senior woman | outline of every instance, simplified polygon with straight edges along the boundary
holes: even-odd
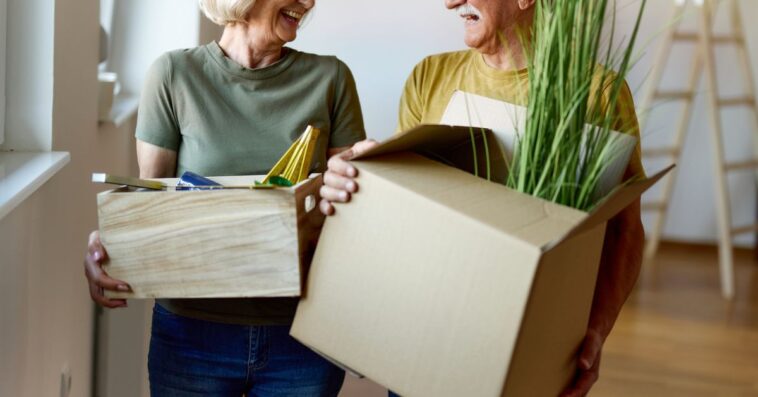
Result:
[[[335,58],[304,53],[284,46],[295,39],[300,22],[312,8],[315,0],[200,0],[200,6],[211,20],[226,27],[220,41],[192,49],[170,52],[160,57],[149,71],[141,101],[136,134],[140,176],[144,178],[172,177],[188,170],[206,175],[236,175],[265,174],[309,123],[322,130],[312,166],[321,171],[325,169],[327,158],[365,138],[360,106],[353,77],[345,64]],[[297,299],[191,299],[187,300],[158,300],[153,310],[152,331],[148,361],[151,394],[155,396],[336,396],[344,380],[344,373],[291,338],[288,331],[297,305]],[[100,265],[108,258],[96,232],[92,233],[85,262],[85,270],[93,300],[105,307],[113,308],[126,306],[126,301],[105,298],[103,289],[129,291],[129,285],[106,275]]]

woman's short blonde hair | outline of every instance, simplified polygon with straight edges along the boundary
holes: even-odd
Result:
[[[199,4],[201,9],[208,18],[216,24],[224,26],[231,23],[245,22],[250,11],[253,7],[256,0],[199,0]]]

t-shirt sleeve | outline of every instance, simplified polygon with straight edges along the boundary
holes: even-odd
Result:
[[[422,97],[420,94],[420,83],[423,77],[424,61],[416,66],[407,80],[400,100],[397,133],[414,128],[422,123],[423,106]]]
[[[625,179],[636,178],[644,178],[646,174],[642,163],[641,148],[641,137],[639,123],[637,118],[633,96],[628,85],[625,82],[619,94],[616,110],[617,120],[614,127],[615,130],[634,136],[637,140],[637,144],[633,152],[627,169],[624,177]]]
[[[135,135],[137,139],[169,150],[178,151],[181,141],[181,135],[174,107],[171,89],[172,66],[170,58],[167,54],[158,58],[152,65],[147,74],[142,93],[139,106],[136,131]]]
[[[366,139],[366,135],[361,107],[357,91],[355,80],[349,68],[342,62],[338,60],[338,80],[336,84],[335,103],[332,116],[332,129],[329,144],[330,148],[336,148],[350,146],[359,141]]]

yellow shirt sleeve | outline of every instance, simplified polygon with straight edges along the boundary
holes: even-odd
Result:
[[[635,107],[633,96],[628,84],[624,83],[620,93],[616,107],[617,122],[614,128],[617,131],[629,134],[637,138],[637,145],[632,155],[627,169],[624,176],[625,180],[632,178],[644,178],[646,175],[642,162],[641,151],[641,138],[640,129]]]
[[[408,130],[422,124],[424,104],[420,92],[420,84],[423,78],[423,66],[424,62],[420,62],[414,69],[406,81],[402,96],[400,100],[399,110],[398,127],[396,133]]]

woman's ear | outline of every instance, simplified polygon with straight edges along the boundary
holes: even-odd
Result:
[[[521,10],[526,10],[534,6],[536,0],[518,0],[518,5]]]

